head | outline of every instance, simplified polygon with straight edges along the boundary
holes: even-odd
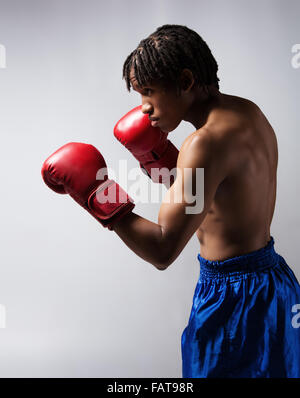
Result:
[[[127,58],[123,67],[123,78],[125,79],[128,91],[132,88],[142,94],[142,111],[149,114],[150,118],[159,118],[159,127],[164,131],[173,131],[184,118],[197,92],[203,90],[208,92],[207,87],[214,87],[217,91],[219,87],[217,74],[218,66],[208,46],[198,34],[185,26],[177,25],[165,25],[160,27],[153,33],[139,43],[137,47]]]

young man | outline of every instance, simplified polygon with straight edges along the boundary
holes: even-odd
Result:
[[[277,144],[273,129],[259,108],[251,101],[219,92],[218,66],[207,45],[197,33],[181,25],[164,25],[139,43],[138,47],[129,55],[124,64],[123,73],[128,89],[132,88],[141,95],[142,106],[131,111],[120,120],[115,128],[115,135],[133,154],[154,182],[164,182],[169,188],[160,209],[157,224],[134,213],[132,201],[126,197],[126,201],[105,209],[95,199],[95,192],[106,190],[108,185],[119,186],[110,180],[104,179],[97,185],[94,180],[95,169],[106,165],[102,156],[94,147],[71,143],[59,150],[47,159],[43,167],[43,179],[55,192],[68,193],[104,225],[112,228],[131,250],[161,271],[174,262],[195,232],[200,244],[199,260],[201,269],[188,324],[182,336],[183,377],[300,377],[300,333],[292,319],[300,299],[300,285],[284,259],[274,251],[274,241],[270,234],[270,227],[274,210],[276,194]],[[184,141],[179,153],[167,138],[178,126],[182,120],[190,122],[195,129]],[[204,170],[204,205],[198,212],[186,211],[200,182],[197,170]],[[170,170],[177,166],[177,175],[169,184],[166,178],[156,177],[155,170],[164,168]],[[186,194],[185,186],[192,187]]]
[[[182,336],[183,377],[300,377],[300,331],[292,327],[293,305],[300,302],[300,287],[292,271],[274,249],[274,241],[269,232],[274,209],[276,193],[277,145],[275,133],[260,109],[252,101],[219,92],[217,72],[218,66],[207,45],[197,33],[184,26],[165,25],[141,42],[125,61],[123,72],[128,87],[141,94],[142,112],[148,115],[153,125],[168,133],[173,132],[182,120],[189,122],[196,128],[185,140],[180,150],[177,163],[178,175],[161,206],[157,225],[132,213],[127,216],[115,227],[115,231],[127,245],[140,256],[160,269],[165,269],[173,263],[195,232],[199,240],[201,256],[198,256],[201,268],[200,278],[196,288],[189,323]],[[195,169],[204,167],[204,208],[199,214],[187,214],[185,210],[190,204],[175,198],[184,191],[184,168],[193,168],[192,181],[194,188],[197,183]]]

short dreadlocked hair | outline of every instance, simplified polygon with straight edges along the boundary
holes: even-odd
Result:
[[[133,68],[135,79],[140,87],[144,86],[154,81],[160,82],[163,86],[174,85],[178,88],[178,79],[181,73],[184,68],[190,69],[193,74],[196,85],[202,86],[213,85],[219,89],[218,78],[217,73],[218,69],[218,65],[207,44],[196,32],[182,25],[172,25],[168,24],[157,28],[155,32],[151,34],[140,42],[137,47],[127,58],[123,66],[123,80],[124,78],[129,92],[131,87],[130,74],[132,68]]]

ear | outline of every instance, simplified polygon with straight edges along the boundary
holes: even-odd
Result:
[[[186,92],[190,91],[191,89],[194,85],[195,81],[192,71],[189,69],[183,69],[182,73],[181,71],[180,82],[180,87],[181,91]]]

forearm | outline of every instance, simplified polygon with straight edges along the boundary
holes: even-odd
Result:
[[[161,226],[150,221],[132,212],[128,214],[114,226],[114,230],[127,246],[140,257],[153,265],[158,269],[162,270],[167,267],[168,257],[168,250],[169,246],[167,243]]]

